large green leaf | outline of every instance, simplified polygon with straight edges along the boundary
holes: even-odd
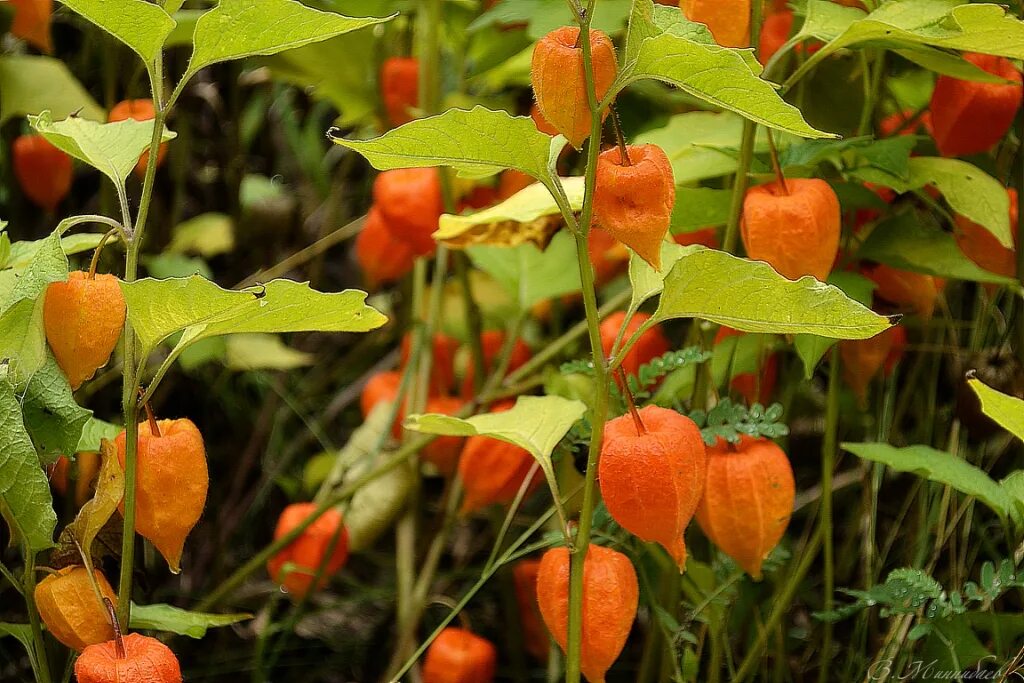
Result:
[[[715,45],[704,44],[676,35],[663,34],[643,40],[637,52],[635,59],[624,66],[605,99],[609,103],[621,89],[638,80],[651,79],[663,81],[715,106],[737,113],[753,121],[774,129],[809,138],[825,138],[834,136],[811,127],[805,120],[798,109],[784,101],[771,84],[755,75],[748,61],[740,52]]]
[[[349,140],[332,135],[332,141],[362,154],[378,171],[397,168],[449,166],[466,176],[481,177],[493,174],[507,168],[516,169],[545,182],[550,182],[549,160],[561,150],[563,144],[539,131],[530,117],[514,117],[504,111],[494,111],[478,106],[470,110],[452,109],[436,116],[416,120],[394,129],[377,138],[365,141]]]
[[[37,299],[50,283],[66,280],[68,272],[68,263],[58,231],[55,231],[45,238],[31,243],[16,243],[12,247],[12,267],[19,275],[5,298],[0,299],[0,311],[6,306],[24,299]],[[31,245],[25,249],[20,248],[26,244]]]
[[[672,234],[691,232],[703,228],[723,225],[728,222],[732,194],[731,190],[723,190],[703,188],[677,187],[671,223]]]
[[[34,300],[30,299],[21,299],[6,309],[0,316],[0,364],[6,364],[9,374],[9,380],[22,391],[34,374],[41,368],[47,357],[46,343],[42,317],[42,298]]]
[[[962,4],[955,0],[904,0],[884,3],[869,15],[851,8],[837,8],[822,0],[812,0],[807,4],[808,19],[800,35],[812,36],[827,41],[826,45],[816,52],[790,77],[789,82],[794,82],[838,50],[854,45],[868,43],[890,47],[895,49],[923,45],[941,48],[1000,55],[1016,59],[1024,59],[1024,23],[1008,15],[1003,7],[993,4]]]
[[[1024,440],[1024,401],[1016,397],[1007,395],[988,386],[977,379],[968,379],[968,383],[980,400],[982,412],[1019,439]]]
[[[77,452],[84,427],[93,413],[83,408],[76,403],[68,380],[52,355],[47,352],[45,361],[29,380],[23,400],[23,417],[26,429],[30,435],[44,465],[55,461],[60,455],[71,455]]]
[[[793,341],[795,350],[803,365],[805,378],[810,379],[822,357],[835,344],[835,340],[815,335],[801,334],[795,336]],[[839,288],[849,297],[867,307],[871,306],[873,293],[876,287],[875,283],[867,278],[855,273],[844,271],[836,271],[829,275],[828,283]]]
[[[388,21],[394,17],[376,18],[352,18],[329,12],[318,11],[293,0],[220,0],[218,5],[198,19],[193,38],[194,49],[184,78],[188,78],[203,68],[215,63],[257,55],[270,55],[324,40],[355,30]]]
[[[467,252],[474,265],[501,283],[517,302],[521,311],[528,311],[535,303],[581,290],[579,270],[576,266],[576,240],[564,230],[556,234],[547,248],[543,252],[531,243],[512,247],[478,246],[469,248]]]
[[[73,450],[76,452],[99,452],[101,440],[113,440],[123,429],[123,426],[114,424],[92,417],[86,423],[83,427],[81,437],[77,447]]]
[[[556,396],[521,396],[511,409],[502,412],[482,414],[463,419],[438,414],[410,415],[405,422],[406,428],[424,433],[467,437],[481,435],[492,437],[518,446],[530,452],[540,465],[544,472],[553,493],[557,494],[557,485],[551,457],[553,450],[574,424],[582,418],[586,410],[585,403]]]
[[[22,420],[21,407],[13,385],[8,379],[6,371],[0,365],[0,507],[5,511],[4,516],[12,527],[14,537],[25,543],[29,551],[35,553],[53,546],[53,533],[57,523],[48,481]]]
[[[117,185],[123,185],[125,180],[135,167],[142,153],[149,148],[153,134],[153,121],[137,121],[132,119],[111,123],[99,123],[76,117],[70,117],[61,121],[53,121],[47,111],[37,116],[30,116],[29,120],[32,126],[53,144],[72,156],[94,167],[107,176]],[[161,139],[168,141],[174,138],[176,134],[165,129]]]
[[[75,113],[82,118],[99,121],[106,120],[106,113],[71,73],[62,61],[45,56],[0,56],[0,124],[17,117],[49,111],[56,117],[65,117]]]
[[[498,204],[468,215],[445,214],[441,216],[438,229],[433,235],[436,240],[455,246],[494,243],[513,245],[534,241],[546,232],[540,227],[536,230],[530,228],[535,225],[539,226],[553,217],[560,216],[560,210],[551,192],[541,183],[531,185]],[[578,176],[560,179],[569,205],[574,212],[579,212],[582,208],[584,196],[584,177]]]
[[[651,0],[636,0],[633,4],[629,21],[624,56],[624,63],[628,64],[636,59],[644,40],[666,33],[686,38],[704,44],[715,44],[713,36],[706,25],[688,20],[683,12],[676,11],[676,8],[655,3]]]
[[[138,605],[132,602],[130,627],[135,630],[152,630],[172,633],[198,639],[203,638],[209,628],[226,626],[250,619],[253,615],[245,613],[218,614],[195,612],[182,609],[166,604]]]
[[[967,495],[975,497],[1001,516],[1005,516],[1010,512],[1011,501],[1006,491],[982,470],[964,460],[949,453],[921,445],[898,448],[882,443],[843,443],[841,448],[864,459],[884,464],[900,472],[911,472],[932,481],[944,484]]]
[[[811,334],[836,339],[863,339],[871,337],[893,325],[889,319],[879,315],[849,297],[838,288],[807,277],[794,281],[786,279],[765,263],[739,258],[723,252],[698,246],[677,249],[678,261],[663,266],[668,270],[654,320],[691,317],[704,319],[742,331],[784,334]]]
[[[161,280],[147,279],[121,284],[128,307],[128,316],[143,348],[148,351],[176,332],[186,331],[178,347],[206,338],[233,333],[275,333],[309,331],[342,332],[365,332],[381,326],[387,321],[382,314],[365,304],[366,293],[356,290],[347,290],[337,293],[324,293],[313,290],[307,284],[286,280],[274,280],[266,284],[236,291],[222,289],[214,283],[199,276]]]
[[[938,189],[954,211],[989,230],[1004,247],[1012,248],[1013,242],[1009,217],[1009,198],[1005,187],[999,181],[967,162],[956,159],[936,157],[913,157],[908,162],[909,177],[908,190],[933,185]]]
[[[60,0],[63,4],[112,35],[137,53],[147,65],[151,65],[176,23],[159,5],[141,0]]]
[[[981,268],[965,256],[950,233],[929,225],[922,221],[914,211],[904,211],[884,221],[876,226],[857,252],[859,257],[899,268],[946,278],[1002,284],[1011,286],[1015,285],[1015,280],[995,274]]]

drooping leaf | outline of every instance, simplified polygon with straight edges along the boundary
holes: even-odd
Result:
[[[946,452],[921,445],[898,448],[882,443],[843,443],[841,448],[864,459],[884,464],[897,471],[913,473],[932,481],[947,485],[964,494],[975,497],[1001,516],[1009,514],[1011,503],[1006,491],[982,470],[963,459]]]
[[[46,465],[55,461],[60,455],[70,455],[76,452],[85,425],[93,414],[76,403],[67,379],[51,353],[47,353],[44,363],[32,376],[28,383],[23,400],[23,417],[26,429],[36,447],[42,464]]]
[[[128,307],[128,316],[143,348],[148,351],[172,334],[188,329],[178,347],[206,338],[235,333],[274,333],[309,331],[342,332],[363,332],[382,326],[387,318],[365,303],[366,293],[356,290],[347,290],[337,293],[324,293],[313,290],[307,284],[286,280],[275,280],[263,285],[234,291],[222,289],[214,283],[198,276],[161,280],[146,279],[121,284]]]
[[[690,317],[700,318],[747,332],[787,334],[810,334],[837,339],[862,339],[871,337],[888,328],[893,323],[850,298],[838,288],[807,277],[794,281],[786,279],[765,263],[739,258],[726,253],[697,246],[682,247],[675,265],[664,265],[666,269],[671,268],[665,278],[655,320]]]
[[[514,247],[476,246],[467,250],[471,260],[476,267],[490,275],[505,287],[516,300],[521,311],[527,311],[536,303],[581,290],[579,270],[576,266],[576,247],[574,238],[565,231],[556,234],[547,248],[542,251],[532,244],[524,244]]]
[[[65,117],[75,113],[85,119],[103,121],[106,117],[105,111],[95,101],[62,61],[50,57],[38,56],[0,56],[0,124],[16,117],[38,114],[49,110],[55,117]]]
[[[397,168],[449,166],[466,177],[484,177],[508,168],[519,170],[547,184],[551,183],[549,160],[563,148],[557,139],[540,132],[530,117],[514,117],[503,111],[494,111],[478,106],[470,110],[451,109],[439,115],[413,121],[392,130],[379,137],[367,141],[348,140],[329,132],[333,141],[362,155],[379,171]]]
[[[968,383],[980,401],[982,412],[1019,439],[1024,440],[1024,401],[1016,397],[1005,394],[990,387],[975,378],[970,378]]]
[[[137,163],[141,154],[149,148],[153,134],[153,122],[129,119],[112,123],[99,123],[76,117],[72,117],[59,121],[53,121],[47,111],[37,116],[30,116],[29,120],[32,126],[53,144],[72,156],[94,167],[108,177],[117,185],[122,185]],[[174,138],[176,134],[165,129],[161,140],[168,141]]]
[[[37,553],[53,546],[53,533],[57,523],[48,481],[22,420],[20,404],[16,395],[14,385],[9,381],[5,367],[0,364],[0,506],[5,512],[5,517],[12,528],[12,535],[25,544],[29,552]]]
[[[194,50],[184,77],[188,78],[203,68],[212,64],[257,55],[270,55],[324,40],[355,30],[389,21],[393,17],[375,18],[352,18],[331,12],[318,11],[293,0],[220,0],[218,4],[198,19],[193,38]]]
[[[704,44],[679,36],[665,33],[642,41],[633,61],[625,65],[605,99],[609,102],[623,88],[633,82],[644,79],[653,79],[665,82],[715,106],[734,112],[764,126],[803,137],[814,138],[834,137],[807,124],[799,110],[784,101],[771,84],[755,75],[748,61],[737,51],[715,45]]]
[[[110,34],[136,52],[147,66],[151,65],[176,23],[161,6],[142,0],[59,0],[67,7]]]
[[[1015,280],[982,269],[964,255],[950,233],[929,225],[922,221],[914,211],[904,211],[878,224],[857,251],[859,257],[903,269],[941,277],[1014,286]]]
[[[100,446],[101,463],[96,482],[96,488],[94,496],[82,506],[74,520],[61,535],[61,539],[65,540],[65,534],[72,535],[86,555],[91,555],[93,542],[111,517],[124,497],[125,477],[119,462],[116,449],[112,441],[105,441]]]
[[[585,403],[556,396],[521,396],[511,409],[502,412],[477,415],[463,419],[438,414],[410,415],[405,422],[405,427],[414,431],[432,434],[462,436],[484,435],[510,443],[525,449],[537,460],[544,472],[553,494],[557,495],[557,486],[551,455],[556,445],[583,416],[586,410]]]
[[[209,628],[228,626],[252,618],[252,614],[244,613],[214,614],[189,611],[165,604],[138,605],[133,602],[130,613],[130,627],[135,630],[152,630],[172,633],[198,639],[203,638]]]
[[[436,240],[454,248],[459,248],[479,244],[502,246],[515,246],[526,243],[544,246],[550,242],[553,232],[562,226],[563,221],[556,202],[548,189],[539,182],[525,188],[501,203],[469,215],[445,214],[441,216],[438,229],[433,235]],[[584,177],[570,177],[560,179],[570,206],[575,213],[582,209],[584,191]]]

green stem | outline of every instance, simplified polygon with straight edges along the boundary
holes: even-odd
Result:
[[[753,157],[757,124],[745,118],[743,128],[738,166],[733,182],[729,216],[723,241],[723,251],[730,253],[735,253],[738,241],[740,224],[745,196],[748,185],[748,177]]]
[[[824,549],[824,565],[822,610],[826,612],[832,610],[835,578],[833,538],[833,480],[838,443],[838,430],[840,383],[840,357],[837,348],[833,348],[831,356],[825,419],[825,429],[822,450],[822,476],[819,527]],[[831,669],[831,650],[833,630],[832,623],[827,620],[823,625],[823,640],[819,673],[819,681],[825,682]]]
[[[45,640],[43,636],[40,618],[34,598],[36,557],[34,552],[26,546],[24,550],[25,563],[23,583],[24,587],[24,594],[33,638],[35,653],[33,658],[34,667],[37,677],[37,683],[50,683],[51,677]]]

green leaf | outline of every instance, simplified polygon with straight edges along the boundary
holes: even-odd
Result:
[[[897,49],[922,45],[940,48],[999,55],[1015,59],[1024,59],[1024,23],[1008,15],[1003,7],[992,4],[961,4],[956,0],[906,0],[884,3],[869,15],[847,8],[825,7],[832,4],[821,0],[812,0],[807,4],[808,19],[800,35],[812,35],[828,42],[790,76],[787,83],[794,83],[817,65],[840,49],[864,43]]]
[[[113,440],[123,430],[122,426],[111,423],[91,417],[83,427],[80,440],[73,452],[99,452],[100,448],[100,443],[102,439]]]
[[[93,542],[108,522],[124,497],[125,485],[125,476],[118,459],[116,447],[110,440],[100,446],[101,462],[100,469],[97,475],[95,494],[81,508],[73,521],[61,534],[60,540],[62,545],[75,546],[75,539],[88,557],[92,557]]]
[[[670,7],[654,3],[649,0],[637,0],[633,5],[629,20],[624,57],[624,63],[628,64],[636,59],[640,48],[644,40],[666,33],[689,39],[704,44],[715,44],[713,36],[706,25],[688,20],[683,12],[677,11],[675,7]]]
[[[164,604],[138,605],[132,602],[130,628],[136,630],[151,630],[172,633],[198,639],[203,638],[209,628],[222,627],[250,619],[252,615],[247,613],[215,614],[190,611]]]
[[[61,121],[52,121],[48,111],[36,116],[29,116],[30,124],[53,144],[70,155],[94,167],[107,176],[118,186],[123,185],[125,180],[135,167],[142,153],[149,148],[153,134],[153,121],[138,121],[131,119],[113,123],[99,123],[72,116]],[[161,140],[169,141],[177,135],[165,129]]]
[[[818,130],[807,124],[799,110],[783,100],[771,84],[755,75],[748,61],[740,52],[715,45],[702,44],[686,38],[668,34],[663,34],[643,41],[637,52],[635,60],[624,66],[605,99],[608,103],[625,87],[633,82],[648,78],[663,81],[715,106],[731,111],[770,128],[809,138],[827,138],[836,136]]]
[[[988,386],[975,378],[969,378],[968,383],[980,400],[982,412],[1019,439],[1024,440],[1024,400],[1000,392]]]
[[[15,389],[0,365],[0,506],[6,510],[5,518],[12,527],[12,535],[23,542],[29,552],[36,553],[53,546],[53,533],[57,523],[48,481],[22,420],[21,409]]]
[[[261,370],[288,370],[313,365],[316,359],[316,355],[298,351],[286,345],[278,335],[250,333],[230,336],[226,341],[226,365],[228,369],[240,371]]]
[[[504,412],[482,414],[463,419],[438,414],[412,415],[405,420],[405,428],[429,434],[464,436],[484,435],[519,446],[530,452],[540,465],[544,472],[553,493],[558,493],[551,455],[556,446],[582,417],[586,411],[585,403],[556,396],[520,396],[512,408]]]
[[[32,377],[43,365],[47,357],[47,352],[42,313],[43,298],[35,299],[23,299],[6,309],[0,316],[0,365],[7,363],[8,378],[19,390],[23,390]]]
[[[1009,198],[1005,187],[999,181],[967,162],[956,159],[936,157],[915,157],[910,159],[908,190],[933,185],[938,189],[954,211],[989,230],[1004,247],[1013,248],[1013,242],[1009,217]]]
[[[794,347],[804,366],[804,377],[810,379],[813,375],[814,371],[824,354],[835,344],[835,340],[815,335],[801,334],[794,337]],[[874,282],[858,274],[844,271],[836,271],[829,275],[828,283],[834,285],[843,291],[847,296],[867,307],[871,306],[873,291],[876,286]]]
[[[229,215],[218,213],[203,213],[181,223],[173,228],[171,241],[167,248],[168,251],[179,253],[193,253],[208,258],[230,252],[235,248],[234,225]]]
[[[5,302],[0,302],[0,309],[24,299],[37,299],[43,294],[50,283],[67,280],[68,271],[68,261],[63,250],[62,241],[59,236],[59,231],[55,231],[45,238],[31,244],[31,248],[23,251],[20,242],[12,246],[12,259],[15,263],[14,270],[18,271],[18,277],[9,292]]]
[[[964,494],[975,497],[1001,516],[1007,516],[1012,503],[1005,490],[982,470],[964,460],[949,453],[921,445],[898,448],[883,443],[843,443],[841,448],[864,459],[884,464],[897,471],[913,473],[932,481],[947,485]]]
[[[31,626],[27,624],[6,623],[0,622],[0,638],[7,637],[13,637],[19,641],[24,646],[31,657],[34,657],[34,641]]]
[[[66,6],[113,36],[137,53],[148,67],[154,62],[168,36],[175,26],[175,22],[160,5],[140,0],[59,0]]]
[[[23,400],[23,417],[26,429],[36,447],[42,464],[46,465],[56,461],[60,455],[71,455],[77,452],[84,426],[93,414],[76,403],[68,380],[52,355],[47,352],[45,362],[29,381]]]
[[[534,304],[559,296],[580,291],[581,287],[579,270],[576,266],[576,240],[565,231],[556,234],[547,248],[543,251],[530,243],[512,247],[478,246],[469,248],[467,252],[474,265],[500,282],[516,300],[521,311],[528,311]]]
[[[560,226],[562,222],[559,208],[551,192],[542,184],[534,183],[499,204],[468,215],[442,214],[439,223],[439,229],[433,235],[435,240],[459,247],[474,244],[498,244],[509,246],[532,242],[547,243],[550,228]],[[584,194],[584,177],[578,176],[560,179],[570,207],[575,213],[582,209]]]
[[[0,124],[17,117],[49,111],[56,117],[65,117],[75,113],[82,118],[99,121],[106,120],[106,112],[99,106],[61,60],[40,56],[0,56]]]
[[[1024,470],[1015,470],[999,482],[1000,486],[1003,488],[1011,502],[1009,513],[1012,520],[1018,528],[1024,528]]]
[[[328,132],[333,141],[362,155],[379,171],[398,168],[450,166],[466,177],[484,177],[508,168],[516,169],[546,183],[550,183],[549,158],[561,150],[562,144],[555,147],[559,138],[553,138],[540,132],[530,117],[514,117],[504,111],[494,111],[478,106],[470,110],[452,109],[439,115],[413,121],[392,130],[379,137],[365,141],[348,140],[338,137],[335,132]]]
[[[929,622],[932,629],[922,646],[921,657],[924,662],[934,663],[931,670],[936,671],[957,671],[968,670],[980,662],[993,658],[993,654],[986,648],[970,626],[970,619],[968,615],[958,615],[949,618],[939,619]]]
[[[49,237],[34,241],[20,241],[12,244],[10,256],[7,266],[17,271],[22,270],[30,264],[40,249],[47,248],[53,249],[52,234]],[[76,233],[59,239],[60,250],[64,255],[69,256],[94,250],[103,237],[101,233]]]
[[[700,318],[747,332],[787,334],[807,333],[837,339],[868,339],[889,327],[893,323],[845,295],[840,289],[806,276],[796,281],[786,279],[765,263],[739,258],[726,253],[697,246],[684,247],[675,263],[665,278],[664,287],[654,319],[659,321],[689,317]]]
[[[677,187],[671,223],[672,234],[680,234],[714,226],[724,225],[728,222],[732,191],[707,188]]]
[[[860,258],[875,261],[897,268],[942,277],[1015,286],[1016,281],[996,274],[981,268],[963,254],[950,233],[927,224],[913,211],[905,211],[878,224],[858,250],[857,254]]]
[[[365,304],[366,293],[356,290],[347,290],[337,293],[323,293],[310,289],[309,284],[277,279],[263,285],[235,291],[222,289],[213,282],[197,276],[164,280],[144,279],[121,285],[128,307],[128,316],[143,348],[147,352],[174,333],[187,330],[179,346],[186,345],[200,339],[236,333],[321,331],[328,332],[365,332],[381,326],[387,320],[382,314]]]
[[[197,22],[193,40],[194,50],[184,77],[186,80],[201,69],[212,64],[257,55],[270,55],[324,40],[355,30],[389,21],[392,17],[349,18],[335,13],[318,11],[293,0],[220,0],[217,6],[205,13]]]

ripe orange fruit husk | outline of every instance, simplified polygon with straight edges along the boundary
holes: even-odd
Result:
[[[514,169],[504,170],[500,177],[498,189],[498,198],[502,200],[507,199],[527,187],[534,184],[536,181],[532,176]]]
[[[378,403],[394,401],[398,393],[402,378],[402,371],[385,371],[377,373],[370,378],[364,387],[360,397],[360,405],[363,418],[366,419]],[[401,428],[396,424],[395,435],[397,436]]]
[[[558,135],[559,131],[549,122],[543,116],[537,103],[536,102],[531,105],[530,115],[539,131],[548,135],[553,136]]]
[[[738,373],[732,376],[730,387],[744,398],[747,404],[760,403],[766,406],[773,396],[778,374],[778,354],[766,352],[760,373]],[[712,343],[716,345],[726,338],[734,336],[741,336],[746,333],[724,326],[720,326]]]
[[[500,351],[505,342],[506,334],[499,330],[489,330],[482,333],[480,341],[484,359],[484,367],[488,374],[493,371]],[[516,339],[509,358],[508,373],[516,370],[528,361],[532,355],[529,347],[520,339]],[[471,358],[467,355],[467,364],[462,385],[462,396],[467,399],[472,397],[474,393],[475,375],[475,368]]]
[[[611,148],[601,153],[598,159],[593,210],[595,223],[635,252],[657,270],[661,267],[661,246],[668,232],[675,200],[675,188],[671,165],[665,152],[655,144],[625,147],[630,164],[626,164],[619,148]]]
[[[491,642],[463,628],[450,627],[443,630],[431,644],[427,650],[422,669],[422,683],[491,683],[494,678],[497,662],[497,650]]]
[[[659,327],[655,326],[643,333],[624,358],[621,367],[627,375],[637,375],[641,366],[661,356],[669,351],[669,343]],[[615,340],[625,320],[626,312],[619,311],[611,314],[602,321],[599,328],[603,352],[606,357],[610,355]],[[623,332],[621,348],[651,316],[643,313],[635,313]]]
[[[454,385],[454,370],[455,356],[459,346],[459,341],[442,333],[434,333],[432,344],[431,384],[430,391],[436,394],[447,394]],[[401,363],[404,368],[409,362],[412,346],[412,333],[407,333],[403,338],[401,344]]]
[[[897,269],[887,265],[880,264],[864,269],[863,274],[876,283],[875,296],[903,311],[913,312],[925,319],[930,319],[934,312],[939,294],[944,283],[933,276]]]
[[[75,457],[76,476],[74,497],[76,505],[80,507],[91,498],[94,483],[100,469],[100,457],[98,452],[78,452]],[[69,483],[69,475],[72,464],[67,457],[61,456],[53,465],[51,471],[51,482],[56,490],[62,495],[67,495]]]
[[[721,439],[716,446],[708,448],[707,478],[704,493],[696,512],[697,521],[706,536],[754,579],[760,579],[762,562],[783,536],[792,512],[795,490],[792,468],[786,455],[781,448],[769,440],[743,436],[735,447]]]
[[[152,100],[146,99],[122,100],[111,109],[108,115],[108,122],[117,122],[130,119],[138,121],[147,121],[155,118],[155,108]],[[149,154],[148,150],[142,153],[134,169],[136,175],[140,177],[144,176],[148,162]],[[161,165],[166,156],[168,143],[164,142],[159,145],[157,157],[157,167]]]
[[[348,557],[348,533],[344,526],[341,513],[333,508],[326,511],[291,543],[268,560],[267,567],[269,575],[297,600],[305,596],[311,589],[320,590],[324,588],[331,577],[343,567]],[[317,507],[315,503],[297,503],[287,506],[280,516],[274,534],[275,540],[284,536],[313,514]],[[329,558],[324,562],[334,534],[339,534]],[[313,586],[314,579],[321,564],[325,565],[319,581]]]
[[[787,9],[780,12],[769,14],[764,19],[758,45],[758,60],[765,65],[774,55],[790,38],[794,21],[794,14],[791,10]]]
[[[707,25],[717,43],[726,47],[747,47],[750,43],[750,19],[751,9],[750,0],[680,0],[679,4],[687,19]]]
[[[356,260],[364,274],[368,286],[372,289],[400,280],[413,269],[416,253],[409,244],[397,238],[387,226],[382,214],[378,208],[370,207],[363,229],[356,238],[355,245]]]
[[[15,175],[24,194],[36,205],[48,211],[54,211],[58,205],[70,191],[72,179],[72,160],[70,156],[53,145],[41,135],[21,135],[12,142],[12,162]]]
[[[173,571],[177,573],[185,540],[201,516],[206,502],[209,480],[205,447],[201,433],[191,420],[184,418],[158,421],[159,436],[153,434],[149,422],[139,423],[136,482],[136,531],[151,542],[164,557]],[[126,436],[123,430],[115,439],[119,462],[124,469],[126,454]],[[118,508],[124,514],[123,499]]]
[[[591,113],[587,93],[582,46],[576,45],[580,35],[579,27],[566,26],[557,29],[538,40],[534,48],[531,66],[531,80],[538,108],[544,119],[578,149],[591,132]],[[591,30],[589,35],[591,47],[594,86],[598,101],[604,97],[616,77],[617,65],[613,42],[601,31]],[[602,119],[608,115],[606,110],[601,113]]]
[[[945,75],[939,77],[932,95],[930,106],[933,134],[937,146],[942,156],[960,156],[983,153],[995,146],[1008,132],[1022,103],[1022,75],[1008,58],[966,52],[963,57],[983,70],[1014,82],[1009,84],[987,83],[961,80]]]
[[[75,673],[78,683],[182,683],[182,676],[177,658],[169,648],[158,640],[134,632],[123,637],[122,641],[125,652],[124,659],[119,656],[116,644],[113,640],[88,647],[75,662]]]
[[[44,52],[48,53],[52,50],[50,30],[52,15],[52,0],[10,0],[10,4],[14,7],[15,13],[10,28],[11,33]]]
[[[1015,250],[1006,248],[985,228],[961,215],[955,215],[956,229],[954,233],[957,243],[963,253],[977,265],[986,270],[1007,277],[1015,277],[1017,270],[1017,260]],[[1010,223],[1014,243],[1016,247],[1018,228],[1018,195],[1016,189],[1007,189],[1010,202]]]
[[[39,614],[51,634],[64,645],[80,652],[90,645],[107,641],[114,637],[114,631],[103,603],[94,591],[86,568],[82,566],[69,566],[47,576],[35,586],[34,596]],[[117,597],[104,575],[98,570],[94,570],[94,577],[102,595],[116,604]]]
[[[677,244],[684,246],[699,245],[713,249],[717,249],[719,245],[716,228],[705,228],[695,231],[676,234],[672,236],[673,241]]]
[[[541,662],[546,662],[549,654],[549,637],[540,613],[537,598],[537,579],[541,562],[540,558],[526,558],[513,565],[513,580],[525,648],[530,655]]]
[[[409,57],[393,57],[385,60],[381,66],[380,81],[382,97],[388,120],[394,126],[399,126],[411,121],[415,118],[410,110],[418,106],[419,65],[417,59]]]
[[[44,302],[43,317],[47,340],[58,364],[67,377],[72,389],[76,390],[87,380],[93,377],[96,371],[107,363],[121,335],[126,318],[126,304],[117,278],[108,274],[98,274],[91,280],[84,271],[72,271],[65,282],[55,282],[48,285]]]
[[[864,406],[867,396],[867,390],[873,378],[882,370],[889,374],[902,355],[906,342],[906,332],[902,326],[893,326],[871,338],[860,340],[844,340],[839,343],[843,379]]]
[[[409,168],[389,170],[380,173],[374,183],[373,194],[375,207],[379,210],[385,225],[397,240],[407,245],[417,256],[425,256],[433,253],[436,247],[432,234],[438,229],[438,221],[444,211],[439,172],[436,168]]]
[[[595,225],[590,231],[588,237],[588,248],[589,258],[595,274],[595,285],[601,286],[607,283],[628,269],[629,253],[624,245],[599,226]]]
[[[659,543],[668,551],[682,572],[685,567],[687,553],[683,536],[701,497],[706,476],[707,454],[700,430],[692,420],[674,411],[656,406],[646,406],[638,411],[646,433],[640,433],[632,415],[628,414],[608,421],[605,426],[605,436],[600,455],[598,475],[602,497],[610,514],[620,526],[645,541]]]
[[[500,440],[485,436],[474,436],[467,439],[459,460],[458,468],[465,490],[461,511],[465,514],[481,509],[492,504],[503,504],[512,502],[535,463],[533,456],[523,448]],[[510,400],[492,407],[491,413],[506,411],[514,405]],[[539,470],[530,482],[528,492],[537,486],[540,480]]]
[[[907,109],[892,113],[882,119],[879,123],[879,131],[882,137],[890,137],[898,135],[913,135],[923,131],[932,134],[931,112],[926,111],[916,118],[913,110]]]
[[[788,194],[777,181],[752,188],[745,195],[741,233],[747,254],[751,259],[765,261],[784,277],[795,280],[807,274],[823,281],[827,278],[838,252],[841,232],[841,214],[838,198],[828,183],[819,179],[787,179]]]
[[[638,583],[635,571],[629,559],[624,555],[611,549],[592,544],[588,547],[583,570],[582,627],[580,662],[582,674],[591,683],[604,683],[606,673],[623,649],[636,616],[638,600]],[[537,598],[542,617],[555,642],[565,651],[567,646],[569,606],[569,582],[570,556],[566,547],[557,547],[549,550],[542,557],[537,578]]]

